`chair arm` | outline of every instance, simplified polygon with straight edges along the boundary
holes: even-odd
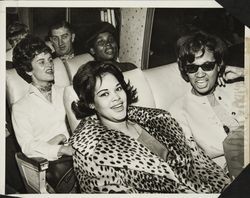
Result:
[[[64,155],[62,157],[54,161],[51,161],[48,163],[52,164],[56,164],[64,162],[71,161],[73,162],[72,156],[68,156]]]
[[[50,162],[46,159],[39,157],[28,158],[27,156],[20,152],[18,153],[16,153],[16,157],[32,165],[37,168],[37,171],[42,171],[48,169],[49,163]]]
[[[29,158],[22,153],[19,152],[15,154],[15,156],[19,170],[22,176],[26,189],[28,193],[48,193],[47,189],[46,188],[46,172],[49,166],[49,161],[43,158]]]

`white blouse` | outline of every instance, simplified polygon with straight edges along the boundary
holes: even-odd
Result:
[[[26,96],[21,99],[14,104],[12,110],[12,121],[16,137],[19,144],[21,148],[23,153],[29,157],[41,157],[45,158],[49,160],[54,160],[58,159],[57,154],[59,149],[61,145],[52,145],[48,143],[49,140],[57,135],[62,134],[68,138],[69,136],[65,120],[66,119],[66,115],[63,102],[63,93],[64,89],[53,85],[52,88],[52,102],[50,102],[41,94],[37,88],[30,84],[30,89]]]

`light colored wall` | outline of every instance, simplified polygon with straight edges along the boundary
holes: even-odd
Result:
[[[129,62],[134,63],[137,67],[141,68],[141,64],[142,50],[144,34],[147,8],[122,8],[121,11],[121,23],[120,44],[120,48],[119,57],[121,62]]]

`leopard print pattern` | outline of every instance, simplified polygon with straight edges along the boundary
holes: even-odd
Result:
[[[229,182],[229,178],[227,178],[219,167],[214,163],[201,151],[196,146],[195,142],[191,140],[186,140],[181,128],[168,112],[161,110],[131,106],[128,110],[128,119],[139,124],[149,133],[165,146],[169,151],[170,154],[166,162],[154,154],[134,139],[127,136],[119,131],[109,130],[96,119],[90,118],[81,121],[70,140],[71,144],[75,151],[73,157],[74,163],[74,167],[82,192],[87,193],[113,193],[175,193],[193,192],[202,193],[219,193]]]
[[[168,148],[171,153],[168,159],[168,163],[178,176],[178,179],[187,185],[191,185],[196,192],[204,192],[205,189],[209,189],[210,192],[221,192],[222,189],[230,183],[230,179],[225,174],[221,168],[203,152],[203,150],[198,147],[194,139],[192,138],[188,140],[185,137],[181,127],[175,119],[171,117],[170,113],[163,110],[158,109],[158,110],[147,108],[147,109],[139,107],[135,108],[131,107],[129,113],[129,118],[134,121],[138,123],[142,126],[147,129],[148,133],[155,137],[156,139]],[[160,134],[164,131],[164,137]]]

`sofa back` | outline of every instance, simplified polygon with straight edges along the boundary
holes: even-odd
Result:
[[[190,84],[185,82],[182,78],[179,72],[178,67],[176,62],[171,64],[159,67],[146,70],[136,69],[130,71],[124,72],[125,80],[130,82],[137,90],[138,96],[138,102],[134,104],[140,106],[158,108],[168,110],[170,106],[174,101],[185,93],[190,88]],[[79,98],[74,91],[72,86],[68,86],[71,84],[73,77],[77,71],[79,67],[89,61],[93,60],[93,57],[89,54],[83,54],[74,57],[73,59],[68,60],[64,63],[58,58],[54,59],[55,71],[55,83],[56,85],[65,87],[64,97],[64,101],[65,107],[69,121],[70,126],[73,131],[79,122],[75,117],[71,109],[71,103]],[[10,106],[26,94],[28,90],[29,84],[27,83],[17,74],[15,69],[11,69],[6,71],[6,88],[7,100]]]
[[[71,83],[73,79],[73,78],[77,71],[80,66],[88,62],[89,61],[95,60],[94,59],[90,54],[86,53],[83,54],[79,55],[78,55],[74,57],[73,58],[66,61],[65,63],[65,67],[67,71],[70,81]]]
[[[143,71],[143,73],[148,82],[152,92],[154,99],[156,107],[157,108],[163,109],[168,111],[171,104],[178,98],[184,95],[187,91],[191,89],[191,85],[184,80],[181,76],[181,75],[176,62],[170,64],[150,69],[146,70]]]
[[[12,62],[13,52],[13,48],[9,49],[6,53],[6,61]]]
[[[190,89],[190,84],[184,81],[181,76],[179,71],[177,63],[173,63],[168,65],[142,71],[140,68],[129,71],[123,73],[126,81],[130,81],[131,85],[137,89],[138,97],[138,102],[132,105],[156,108],[160,108],[166,110],[168,110],[170,106],[175,100],[183,95],[186,91]],[[65,88],[64,95],[64,102],[66,111],[70,126],[73,132],[80,121],[76,119],[71,107],[72,102],[79,100],[71,85]],[[74,58],[68,61],[68,72],[70,72],[72,76],[76,73],[78,68],[83,64],[87,63],[91,59],[90,55],[85,54]]]

